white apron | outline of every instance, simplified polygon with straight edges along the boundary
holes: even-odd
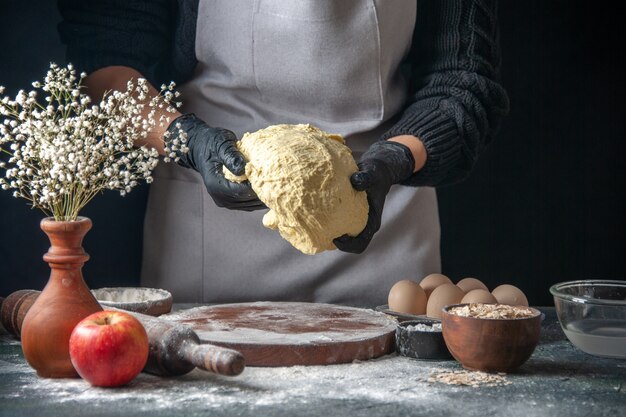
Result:
[[[407,98],[407,86],[398,66],[410,49],[416,13],[414,0],[200,0],[196,36],[197,67],[193,80],[181,87],[185,112],[193,112],[209,124],[233,130],[237,136],[279,123],[310,123],[327,132],[343,134],[356,159],[393,124]],[[169,289],[176,302],[230,302],[260,300],[286,300],[336,303],[371,307],[385,303],[389,288],[400,279],[417,279],[440,270],[439,241],[440,232],[435,189],[393,186],[386,200],[381,228],[363,254],[350,254],[334,250],[311,256],[300,253],[274,231],[262,227],[264,211],[244,212],[218,208],[207,193],[200,176],[194,171],[170,163],[157,166],[150,192],[145,222],[142,285]]]

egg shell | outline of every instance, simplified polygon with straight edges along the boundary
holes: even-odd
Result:
[[[426,293],[427,298],[428,296],[429,298],[434,289],[443,284],[452,283],[452,281],[446,276],[442,274],[437,273],[433,273],[423,278],[419,284],[423,288]]]
[[[466,293],[464,297],[461,299],[460,303],[483,303],[490,304],[497,303],[497,299],[488,291],[483,289],[475,289]]]
[[[442,314],[442,308],[451,304],[458,304],[464,296],[466,294],[458,287],[450,282],[439,286],[433,290],[428,300],[426,312],[427,316],[430,317],[440,319]]]
[[[411,280],[402,280],[393,285],[388,296],[388,304],[390,309],[397,312],[418,315],[425,314],[426,310],[427,297],[424,291],[419,285],[419,284]]]
[[[507,284],[503,284],[495,288],[492,292],[498,303],[515,306],[529,306],[528,301],[524,293],[518,288],[512,285]]]
[[[456,285],[460,288],[466,293],[467,293],[475,289],[482,289],[488,292],[488,288],[484,283],[477,279],[468,277],[463,279],[459,281]]]

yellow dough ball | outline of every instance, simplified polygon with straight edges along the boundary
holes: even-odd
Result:
[[[244,176],[235,176],[224,167],[224,175],[229,181],[241,182],[247,179],[260,200],[270,209],[263,218],[263,225],[268,228],[278,230],[281,236],[297,249],[306,254],[313,254],[336,248],[332,240],[343,235],[356,236],[363,230],[367,222],[369,208],[365,192],[355,190],[350,183],[350,176],[358,169],[350,150],[340,135],[329,134],[308,124],[291,125],[283,124],[268,127],[253,133],[246,133],[236,145],[247,161]]]

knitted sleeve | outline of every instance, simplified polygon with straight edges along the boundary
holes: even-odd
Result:
[[[73,63],[78,70],[89,73],[106,66],[119,65],[131,67],[143,74],[149,81],[156,85],[173,80],[178,82],[189,76],[195,64],[194,44],[195,28],[195,19],[192,13],[197,13],[197,1],[149,0],[58,0],[58,6],[63,19],[58,28],[62,41],[67,47],[67,60]],[[178,7],[181,3],[184,10]]]
[[[386,139],[399,135],[414,135],[422,140],[427,151],[427,160],[425,166],[402,183],[417,186],[440,186],[460,181],[469,175],[480,153],[491,140],[500,123],[501,118],[508,112],[508,97],[498,81],[500,58],[498,39],[497,9],[495,0],[423,0],[418,2],[416,26],[410,55],[413,91],[412,99],[399,120],[381,139]]]

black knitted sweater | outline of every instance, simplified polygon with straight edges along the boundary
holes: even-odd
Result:
[[[414,135],[422,140],[427,150],[427,162],[421,170],[411,176],[404,184],[418,186],[440,186],[460,181],[469,175],[479,155],[495,134],[501,119],[508,111],[508,97],[498,81],[500,59],[496,0],[417,0],[418,4],[412,47],[405,63],[410,77],[411,95],[399,120],[381,139],[403,134]],[[156,86],[173,80],[180,84],[190,78],[196,65],[195,40],[198,0],[58,0],[63,20],[59,26],[62,41],[67,45],[67,59],[87,73],[109,65],[124,65],[136,69]]]

